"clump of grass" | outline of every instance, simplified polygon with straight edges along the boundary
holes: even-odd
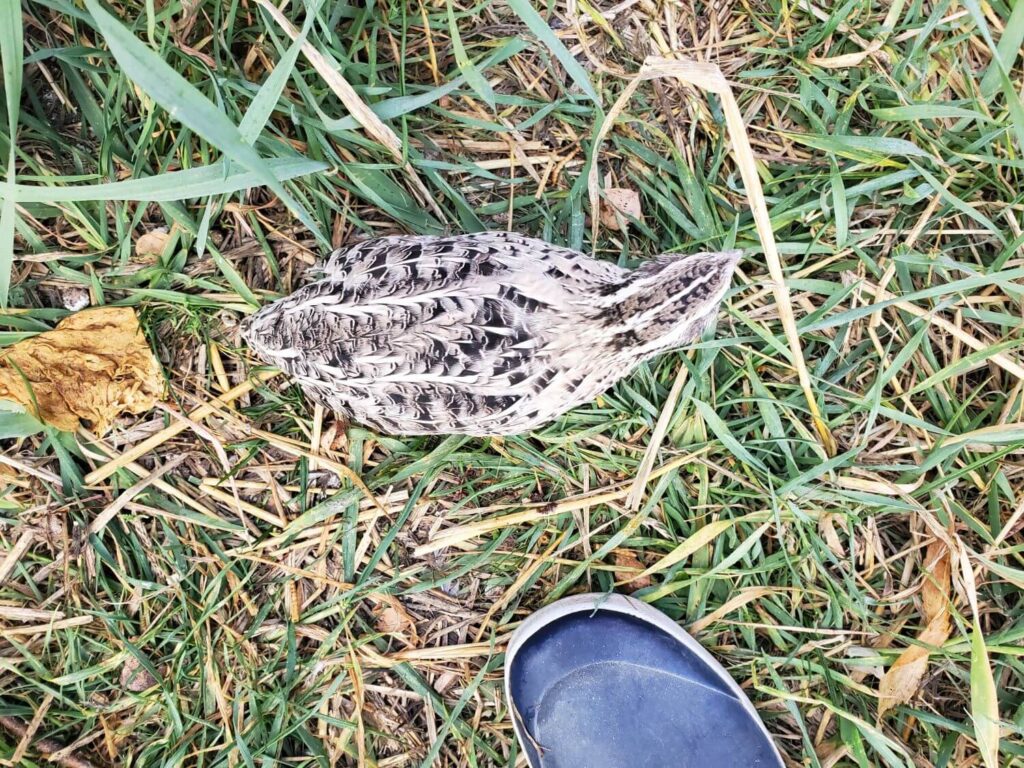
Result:
[[[52,0],[22,7],[23,41],[0,19],[6,94],[0,153],[8,163],[0,229],[0,273],[11,276],[0,344],[52,327],[70,289],[85,288],[94,303],[136,304],[171,385],[168,409],[197,414],[181,430],[166,412],[121,422],[108,436],[62,435],[0,410],[0,758],[100,765],[514,765],[517,755],[500,684],[503,643],[519,621],[543,603],[580,589],[632,591],[691,627],[746,688],[794,765],[1010,765],[1022,759],[1020,642],[1022,393],[1021,62],[1024,4],[847,4],[832,14],[812,4],[574,4],[483,4],[290,5],[276,15],[263,3],[73,4]],[[649,364],[594,403],[531,435],[492,440],[377,436],[312,409],[283,377],[258,377],[231,330],[241,311],[296,286],[328,245],[395,231],[427,233],[511,227],[629,264],[662,251],[742,246],[749,252],[714,339]],[[729,79],[747,123],[790,298],[777,304],[719,101],[669,79],[641,84],[607,126],[611,107],[648,56],[713,60]],[[879,717],[879,679],[925,629],[924,584],[936,584],[930,552],[946,551],[950,633],[907,698]],[[622,232],[589,226],[588,169],[595,158],[609,186],[636,189],[645,215]],[[813,397],[835,452],[816,433],[782,318],[792,311]],[[137,237],[162,227],[169,233],[161,254],[137,255]],[[648,465],[644,454],[664,411],[662,448]],[[114,504],[121,511],[93,536],[83,531]],[[637,473],[649,476],[638,497],[629,496]]]

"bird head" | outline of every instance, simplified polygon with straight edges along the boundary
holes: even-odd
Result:
[[[700,253],[687,256],[668,254],[657,257],[629,274],[624,281],[608,286],[599,311],[599,318],[614,346],[628,353],[647,357],[665,350],[680,347],[698,338],[714,321],[742,252],[735,250],[724,252]]]

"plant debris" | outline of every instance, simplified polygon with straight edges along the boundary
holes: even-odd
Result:
[[[0,358],[0,399],[15,401],[42,421],[64,431],[74,431],[84,422],[99,434],[104,433],[115,418],[124,413],[138,414],[151,409],[163,394],[164,384],[159,365],[141,332],[136,314],[132,308],[104,307],[76,313],[61,321],[53,331],[45,332],[15,344],[5,350]]]
[[[642,222],[643,216],[639,194],[634,190],[626,188],[606,188],[604,191],[605,199],[601,201],[601,206],[600,210],[602,223],[611,230],[618,231],[628,228],[628,220],[625,216]]]
[[[927,671],[930,648],[941,646],[949,637],[952,628],[949,609],[951,572],[949,552],[944,542],[936,539],[927,549],[922,577],[922,592],[923,612],[926,623],[917,640],[919,644],[912,645],[906,648],[885,674],[879,685],[879,696],[878,717],[897,705],[908,703],[917,692]]]

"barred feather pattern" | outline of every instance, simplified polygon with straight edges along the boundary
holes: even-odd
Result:
[[[260,310],[243,323],[243,336],[259,358],[288,372],[315,401],[375,430],[392,434],[514,434],[534,429],[600,394],[644,359],[692,340],[714,318],[739,253],[664,256],[633,271],[528,237],[497,232],[451,237],[398,236],[372,239],[334,253],[323,267],[319,279]]]

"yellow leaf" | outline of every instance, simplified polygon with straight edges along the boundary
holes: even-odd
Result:
[[[689,630],[692,634],[700,633],[705,627],[713,624],[734,611],[761,597],[772,594],[774,590],[768,587],[750,587],[742,590],[713,612],[704,616],[690,625]]]
[[[131,308],[102,307],[77,313],[66,318],[55,329],[17,343],[0,352],[0,399],[15,401],[41,421],[66,431],[75,431],[84,419],[98,433],[103,433],[117,416],[125,412],[141,413],[152,408],[162,395],[164,384],[159,365],[139,327],[137,317]]]

